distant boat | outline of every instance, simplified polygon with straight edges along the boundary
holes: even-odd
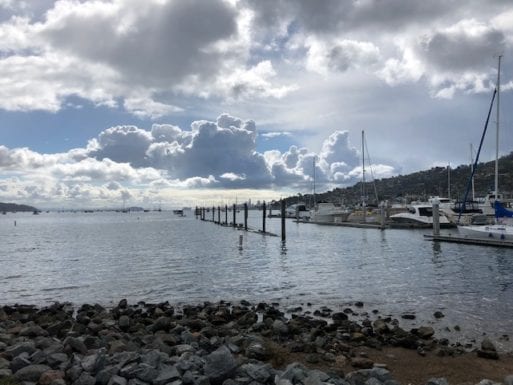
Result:
[[[350,211],[344,208],[337,206],[330,202],[318,202],[314,209],[310,210],[309,216],[311,222],[327,223],[338,223],[347,221],[348,216],[350,215]]]
[[[173,214],[177,215],[178,216],[183,217],[185,216],[184,211],[183,209],[175,209],[174,211],[173,209]]]

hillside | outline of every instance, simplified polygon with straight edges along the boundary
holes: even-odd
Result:
[[[0,212],[19,212],[36,211],[38,210],[34,207],[27,205],[22,205],[11,203],[1,203],[0,201]]]
[[[444,167],[435,167],[427,170],[405,175],[401,175],[389,178],[376,180],[375,185],[379,201],[388,200],[392,202],[397,201],[426,200],[430,196],[448,197],[448,170]],[[324,193],[316,194],[316,199],[330,201],[336,203],[342,203],[349,206],[358,204],[361,200],[362,192],[362,182],[351,187],[335,189]],[[475,196],[483,196],[488,192],[493,190],[495,162],[478,163],[475,175]],[[461,165],[450,170],[451,188],[451,199],[463,199],[470,174],[470,165]],[[508,194],[513,192],[513,152],[499,160],[499,190]],[[376,204],[373,182],[366,182],[365,189],[369,204]],[[312,201],[312,194],[305,194],[302,199],[307,203]],[[287,198],[291,203],[295,203],[298,197]]]

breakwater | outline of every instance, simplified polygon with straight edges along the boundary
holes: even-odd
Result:
[[[393,319],[385,318],[360,323],[350,319],[355,312],[354,307],[338,313],[324,307],[315,317],[299,308],[282,310],[278,304],[240,302],[235,304],[223,302],[175,307],[167,303],[130,305],[122,299],[115,308],[107,309],[100,305],[85,304],[77,308],[65,303],[58,303],[42,308],[27,305],[3,306],[0,310],[0,381],[5,384],[24,383],[37,383],[41,385],[124,385],[167,384],[182,385],[317,384],[326,383],[336,385],[398,384],[385,364],[373,361],[362,351],[366,348],[376,350],[391,346],[412,350],[420,358],[431,354],[448,358],[464,354],[466,350],[462,345],[436,339],[434,330],[428,326],[408,330],[401,329]],[[485,338],[475,352],[478,360],[499,359],[493,342]],[[448,384],[444,378],[431,379],[429,384]],[[513,373],[513,366],[509,374],[506,369],[494,374],[495,378]],[[356,302],[356,311],[364,305]],[[505,378],[505,384],[512,380],[512,376]]]

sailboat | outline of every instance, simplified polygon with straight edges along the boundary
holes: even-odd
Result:
[[[499,147],[499,134],[500,100],[500,83],[501,61],[502,56],[499,54],[498,61],[498,68],[496,92],[497,96],[496,105],[496,151],[495,168],[494,191],[495,224],[487,225],[458,226],[460,233],[471,238],[481,238],[501,240],[513,241],[513,225],[508,223],[501,223],[501,218],[512,215],[513,217],[513,213],[503,207],[498,198],[500,195],[498,185],[498,169]]]

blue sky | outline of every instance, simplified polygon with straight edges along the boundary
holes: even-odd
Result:
[[[0,0],[0,201],[30,203],[43,207],[104,207],[118,204],[124,198],[131,204],[150,205],[157,200],[168,207],[248,198],[265,200],[312,189],[313,159],[317,158],[317,181],[323,189],[352,185],[361,178],[360,132],[365,129],[375,177],[387,177],[442,165],[468,163],[470,142],[477,146],[497,76],[497,54],[502,54],[501,155],[513,150],[512,119],[513,10],[509,1],[497,0],[482,2],[344,0],[211,0],[145,0],[24,1]],[[488,135],[482,160],[494,157],[494,136]]]

